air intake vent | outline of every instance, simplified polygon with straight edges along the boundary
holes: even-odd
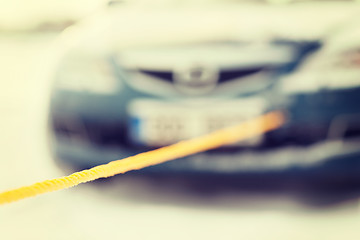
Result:
[[[139,69],[139,70],[141,73],[149,75],[153,77],[168,81],[172,81],[173,77],[173,73],[170,71],[161,71],[149,70],[145,70]]]
[[[220,84],[221,82],[225,82],[231,80],[249,76],[250,75],[258,73],[266,69],[265,67],[258,67],[254,68],[240,69],[222,70],[220,73],[219,80]]]

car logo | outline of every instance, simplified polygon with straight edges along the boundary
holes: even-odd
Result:
[[[213,66],[202,64],[194,64],[189,66],[179,67],[174,70],[174,83],[177,88],[182,91],[191,94],[201,94],[206,93],[214,89],[217,83],[219,76],[219,72],[217,68]]]

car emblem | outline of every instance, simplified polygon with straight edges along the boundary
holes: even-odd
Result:
[[[217,68],[212,66],[201,64],[193,64],[193,65],[182,67],[176,68],[174,71],[174,83],[177,88],[182,91],[191,94],[201,94],[206,93],[214,89],[217,83],[219,76],[219,72]]]

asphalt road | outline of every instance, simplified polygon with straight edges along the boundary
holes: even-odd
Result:
[[[103,181],[93,184],[84,184],[73,189],[56,192],[18,202],[0,207],[0,239],[120,239],[298,239],[360,239],[360,208],[358,196],[346,198],[334,204],[312,204],[289,191],[260,191],[242,190],[204,191],[200,188],[188,188],[191,182],[186,185],[177,180],[169,181],[162,179],[153,182],[145,178],[129,177],[118,177],[108,181]],[[48,151],[46,139],[46,116],[52,61],[55,52],[53,42],[57,34],[17,35],[0,35],[0,79],[1,83],[0,94],[0,165],[0,191],[63,175],[64,171],[55,164]]]

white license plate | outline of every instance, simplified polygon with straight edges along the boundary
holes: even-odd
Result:
[[[148,146],[162,146],[167,145],[209,133],[222,128],[238,124],[261,114],[264,112],[265,105],[263,101],[259,98],[255,99],[224,101],[212,101],[208,100],[196,101],[169,102],[145,99],[139,99],[130,103],[128,107],[128,112],[130,119],[129,129],[130,131],[130,139],[135,143]],[[259,136],[237,143],[236,146],[255,146],[261,143],[263,136]]]

